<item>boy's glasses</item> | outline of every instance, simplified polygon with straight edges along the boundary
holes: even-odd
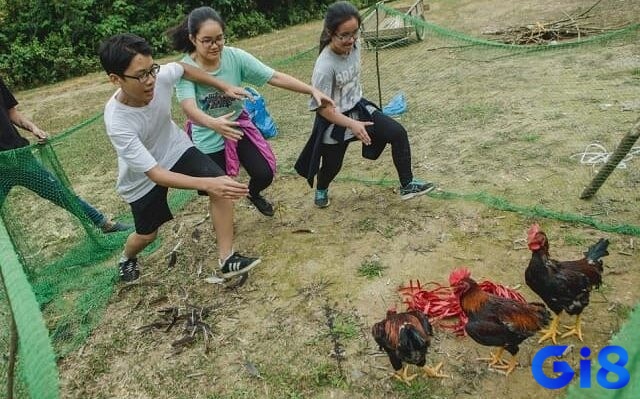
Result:
[[[156,77],[160,69],[160,65],[154,63],[149,69],[142,72],[139,75],[135,76],[128,75],[122,74],[122,76],[127,78],[136,79],[141,83],[146,83],[149,79],[151,77]]]

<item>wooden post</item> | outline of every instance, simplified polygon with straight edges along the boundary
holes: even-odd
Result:
[[[589,185],[582,193],[580,197],[582,199],[590,199],[604,183],[608,177],[629,152],[637,140],[640,135],[640,117],[635,123],[631,130],[622,140],[614,152],[609,158],[605,165],[598,172]]]
[[[383,107],[381,95],[381,83],[379,63],[379,46],[380,42],[379,35],[379,26],[380,22],[379,17],[379,13],[380,5],[384,3],[384,1],[376,3],[376,32],[375,51],[376,73],[377,77],[378,99],[379,100],[378,105],[381,109]]]

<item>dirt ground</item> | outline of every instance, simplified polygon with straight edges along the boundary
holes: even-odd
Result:
[[[313,190],[290,170],[312,124],[303,96],[264,89],[281,135],[271,142],[280,162],[280,173],[265,194],[278,206],[274,218],[263,217],[244,200],[236,203],[236,248],[243,253],[261,256],[262,261],[243,286],[233,288],[204,281],[217,269],[215,241],[204,198],[193,201],[162,229],[161,249],[143,258],[141,282],[126,288],[118,285],[101,323],[85,345],[59,361],[64,398],[559,398],[566,392],[545,390],[533,380],[529,364],[539,346],[533,338],[520,345],[520,366],[508,378],[475,359],[486,356],[488,348],[436,326],[428,363],[440,363],[450,378],[434,380],[416,379],[410,387],[390,379],[390,362],[377,348],[369,331],[390,306],[404,307],[396,288],[413,281],[446,283],[450,270],[465,265],[478,280],[487,279],[517,288],[529,300],[538,300],[523,281],[530,254],[524,240],[531,222],[539,222],[550,238],[552,255],[560,259],[578,258],[599,236],[611,239],[602,288],[592,294],[591,304],[583,314],[584,343],[569,338],[562,342],[575,347],[566,360],[577,365],[579,347],[601,348],[621,326],[640,296],[636,288],[640,281],[635,267],[638,251],[635,237],[600,231],[586,225],[498,210],[476,201],[425,196],[402,202],[392,186],[384,184],[365,184],[363,180],[395,179],[390,154],[385,153],[378,162],[363,161],[355,144],[349,150],[340,180],[331,185],[331,207],[317,210],[312,203]],[[616,171],[592,202],[578,200],[578,193],[595,172],[569,158],[595,139],[612,149],[639,114],[619,110],[624,101],[638,100],[638,42],[550,56],[543,71],[533,58],[501,62],[496,68],[464,65],[458,53],[420,52],[424,69],[404,68],[410,48],[388,53],[383,73],[386,90],[422,88],[408,93],[410,110],[399,119],[410,133],[416,175],[436,181],[446,193],[486,193],[525,207],[540,206],[560,212],[593,216],[609,224],[640,225],[637,201],[640,174],[636,160],[625,170]],[[430,1],[429,21],[477,37],[485,27],[516,25],[561,18],[565,13],[591,6],[596,1],[539,1],[515,6],[499,0]],[[112,89],[99,74],[23,93],[22,108],[37,120],[47,120],[51,129],[66,127],[98,112]],[[240,46],[270,61],[315,45],[320,25],[316,22],[241,42]],[[184,335],[181,320],[173,328],[139,329],[162,320],[161,310],[171,307],[186,310],[208,308],[203,320],[212,328],[207,341],[199,330],[193,342],[183,348],[170,345]],[[96,183],[72,176],[78,191],[112,212],[125,209],[111,190],[115,161],[92,173],[106,185],[104,195],[96,195]],[[615,21],[621,25],[640,21],[638,2],[609,0],[595,22]],[[308,79],[310,64],[282,67],[302,79]],[[73,105],[81,94],[92,106],[81,110]],[[169,268],[168,255],[179,242],[176,264]],[[369,91],[374,86],[370,58],[367,67]],[[601,111],[603,103],[614,103],[614,111]],[[450,69],[436,59],[456,61]],[[70,112],[56,121],[61,106]],[[590,75],[588,65],[599,65]],[[619,74],[597,75],[604,70]]]

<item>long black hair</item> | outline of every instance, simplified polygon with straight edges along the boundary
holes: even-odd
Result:
[[[190,53],[195,51],[195,46],[189,38],[189,35],[195,36],[204,22],[208,20],[212,20],[220,24],[223,32],[225,31],[225,23],[219,13],[210,7],[204,6],[193,9],[184,19],[180,24],[168,29],[166,33],[170,40],[174,49],[186,53]]]
[[[346,1],[339,1],[328,7],[325,17],[323,29],[320,38],[319,49],[320,53],[331,41],[331,37],[336,31],[341,24],[353,18],[356,18],[360,27],[362,20],[358,10],[354,5]]]

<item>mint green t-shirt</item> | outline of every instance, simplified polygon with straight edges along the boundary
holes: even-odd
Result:
[[[225,46],[222,52],[220,66],[216,71],[210,72],[211,75],[225,82],[235,86],[240,86],[245,83],[257,86],[262,86],[272,78],[274,70],[244,50],[237,48]],[[176,93],[178,101],[193,98],[200,109],[212,116],[217,117],[234,111],[233,119],[238,117],[243,107],[243,100],[236,100],[228,97],[215,88],[190,81],[183,78],[176,85]],[[193,124],[192,129],[192,137],[195,146],[206,154],[217,152],[224,148],[224,142],[222,136],[207,127],[203,127]],[[181,61],[194,66],[198,66],[189,55],[185,55]]]

